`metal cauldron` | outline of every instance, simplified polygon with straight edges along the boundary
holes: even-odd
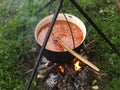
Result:
[[[67,51],[61,52],[57,52],[49,50],[45,48],[44,52],[43,50],[43,55],[49,60],[56,63],[64,64],[70,62],[72,59],[73,61],[74,56],[72,55]],[[65,14],[65,16],[61,13],[59,13],[57,19],[55,20],[65,20],[66,21],[65,17],[66,15],[67,20],[75,24],[80,28],[83,33],[83,38],[78,47],[74,48],[73,50],[77,52],[78,54],[82,46],[83,41],[85,40],[86,34],[86,28],[84,24],[80,19],[75,16],[69,14]],[[41,27],[42,27],[46,24],[50,22],[51,22],[51,21],[53,17],[53,15],[50,15],[46,17],[39,21],[37,25],[36,24],[35,33],[35,38],[39,45],[41,46],[41,45],[38,40],[38,36],[37,38],[39,32],[40,32]]]

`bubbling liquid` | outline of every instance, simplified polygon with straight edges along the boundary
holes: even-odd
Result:
[[[56,20],[56,21],[55,23],[52,31],[46,46],[45,48],[52,51],[59,52],[63,52],[65,51],[63,47],[53,42],[53,38],[56,37],[60,38],[66,45],[72,49],[74,49],[74,44],[76,48],[77,47],[78,47],[83,39],[83,33],[79,27],[73,23],[71,22],[69,22],[70,28],[69,27],[66,21],[62,20]],[[48,23],[44,25],[39,31],[37,36],[39,44],[42,45],[43,41],[44,41],[45,37],[50,25],[50,23]],[[74,39],[74,43],[73,45],[73,40],[70,29],[71,28]]]

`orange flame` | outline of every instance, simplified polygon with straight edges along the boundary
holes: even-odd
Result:
[[[79,64],[81,63],[78,61],[76,61],[74,65],[75,72],[76,71],[77,71],[81,69],[82,68]]]
[[[65,70],[63,66],[59,66],[60,72],[63,73],[64,73],[64,69]]]

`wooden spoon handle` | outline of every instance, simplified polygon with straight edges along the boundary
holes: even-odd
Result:
[[[81,61],[83,62],[92,68],[97,71],[100,71],[99,68],[98,68],[92,63],[77,53],[68,47],[61,39],[57,39],[57,42],[70,53]]]

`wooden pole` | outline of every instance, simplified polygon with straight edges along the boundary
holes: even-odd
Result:
[[[53,42],[54,41],[59,44],[70,53],[81,61],[89,66],[93,69],[97,71],[100,71],[99,68],[98,68],[92,63],[88,60],[77,53],[68,47],[61,39],[57,38],[53,38]]]

